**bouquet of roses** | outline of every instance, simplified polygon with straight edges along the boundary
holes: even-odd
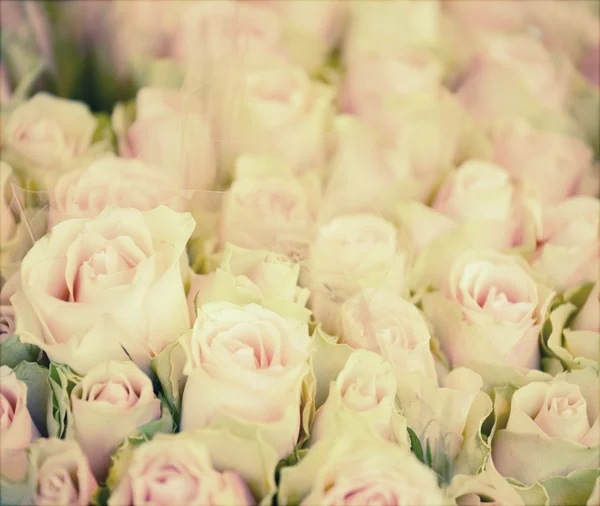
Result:
[[[223,0],[23,2],[1,1],[0,128],[0,504],[52,506],[369,505],[469,506],[487,503],[515,506],[596,505],[600,503],[600,228],[599,97],[600,2],[579,0]]]

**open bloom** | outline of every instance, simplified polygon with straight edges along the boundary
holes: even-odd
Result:
[[[20,287],[11,300],[17,316],[17,331],[23,343],[35,344],[46,352],[51,360],[69,365],[77,373],[83,374],[97,364],[109,359],[132,359],[145,368],[153,354],[157,354],[189,327],[189,317],[180,264],[186,243],[194,227],[194,221],[189,214],[179,213],[162,206],[149,211],[108,207],[96,218],[67,220],[54,227],[51,232],[36,243],[23,260],[19,276]]]
[[[282,458],[291,452],[298,440],[301,421],[301,396],[302,384],[309,371],[308,358],[311,343],[307,325],[281,316],[256,304],[241,306],[222,302],[206,304],[199,308],[198,317],[191,332],[184,335],[182,341],[187,359],[184,372],[188,377],[184,392],[181,424],[183,430],[206,427],[214,422],[236,420],[258,427],[266,441],[271,444]]]

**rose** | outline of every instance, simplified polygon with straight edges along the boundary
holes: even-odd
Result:
[[[497,67],[508,69],[518,77],[530,94],[549,107],[560,108],[565,106],[568,91],[569,75],[565,66],[560,67],[553,60],[551,55],[537,39],[521,35],[514,36],[499,37],[488,40],[483,50],[474,58],[467,72],[467,81],[472,75],[488,72]]]
[[[342,305],[340,313],[342,342],[354,348],[364,348],[380,353],[392,366],[398,378],[409,371],[418,371],[435,380],[436,374],[433,357],[430,350],[430,334],[425,321],[415,306],[394,293],[377,289],[363,291],[349,299]]]
[[[168,190],[172,185],[171,179],[161,168],[149,165],[142,161],[117,158],[106,158],[93,163],[83,170],[70,172],[62,175],[51,192],[51,205],[48,219],[50,228],[64,220],[78,218],[95,218],[108,206],[129,207],[143,211],[150,210],[164,204],[177,211],[183,210],[183,203],[178,189]]]
[[[396,381],[394,371],[389,363],[376,353],[360,349],[352,352],[336,380],[330,384],[329,394],[325,403],[317,410],[311,432],[311,439],[313,443],[319,440],[326,431],[339,411],[362,417],[385,439],[405,444],[407,440],[406,423],[396,407],[395,399],[396,395]]]
[[[535,281],[527,264],[522,258],[490,250],[467,249],[454,262],[445,285],[440,292],[425,295],[423,299],[423,310],[434,326],[435,333],[453,365],[466,365],[470,363],[496,364],[520,368],[536,368],[539,362],[538,337],[552,293],[547,287]]]
[[[348,29],[344,45],[344,53],[346,58],[351,59],[360,55],[368,54],[370,50],[386,47],[393,51],[412,48],[423,48],[434,49],[441,43],[440,36],[441,6],[436,2],[388,2],[384,0],[379,0],[366,3],[353,2],[350,6],[350,16]]]
[[[216,177],[216,166],[212,131],[202,104],[194,94],[155,87],[146,87],[139,90],[136,99],[136,112],[135,121],[127,127],[124,109],[117,108],[113,116],[113,122],[119,138],[119,153],[125,157],[137,158],[151,164],[158,165],[171,172],[175,187],[191,190],[207,190],[212,188]]]
[[[189,318],[180,265],[186,243],[195,225],[190,215],[176,212],[163,206],[150,211],[108,207],[97,218],[68,220],[55,226],[50,234],[38,241],[25,257],[21,266],[19,290],[11,299],[17,318],[17,331],[23,343],[37,344],[53,361],[69,365],[75,372],[83,374],[95,365],[110,359],[127,359],[127,354],[142,367],[146,367],[152,354],[157,354],[189,327]]]
[[[73,389],[70,396],[72,411],[72,426],[66,430],[72,430],[72,437],[77,441],[88,458],[93,474],[101,482],[106,476],[111,456],[121,442],[138,427],[160,418],[161,414],[161,404],[153,391],[152,381],[134,363],[108,361],[89,370],[85,376]]]
[[[549,206],[544,209],[541,244],[533,259],[532,264],[535,270],[545,276],[548,280],[557,290],[562,291],[568,288],[577,286],[584,282],[596,280],[599,268],[600,246],[598,242],[598,233],[600,209],[600,202],[596,198],[581,196],[573,197],[553,206]]]
[[[365,214],[339,216],[318,228],[315,241],[310,249],[305,277],[301,282],[311,290],[310,306],[316,318],[327,332],[337,334],[339,323],[339,305],[362,289],[370,287],[383,288],[387,285],[397,292],[403,292],[404,265],[404,254],[397,252],[397,234],[392,224],[378,216]]]
[[[316,504],[327,506],[337,505],[392,504],[443,504],[444,498],[438,486],[435,474],[420,462],[404,448],[381,438],[366,425],[354,419],[355,423],[341,418],[339,425],[332,426],[325,437],[313,446],[305,457],[295,466],[282,468],[278,497],[278,504],[300,504],[306,506]]]
[[[33,97],[21,103],[11,111],[3,132],[3,157],[16,168],[25,170],[37,179],[40,185],[50,184],[55,177],[61,172],[77,168],[110,151],[109,141],[92,141],[98,123],[87,106],[79,102],[56,97],[40,91]]]
[[[593,85],[597,88],[600,88],[600,71],[596,63],[600,58],[600,42],[589,48],[587,52],[579,64],[579,68],[583,76]]]
[[[108,500],[108,506],[126,505],[137,506],[149,504],[161,505],[176,504],[200,504],[209,506],[224,504],[249,505],[256,504],[247,484],[238,472],[231,470],[217,470],[208,448],[187,434],[183,434],[162,439],[155,439],[142,445],[136,449],[124,475],[120,480]]]
[[[551,359],[546,361],[546,370],[555,364],[554,356],[570,370],[588,367],[600,369],[600,312],[599,283],[597,282],[592,286],[584,286],[565,295],[565,301],[552,310],[549,317],[549,323],[544,328],[542,335],[544,347]]]
[[[35,438],[39,437],[39,433],[33,422],[30,414],[27,408],[27,385],[23,382],[19,380],[14,372],[10,367],[4,365],[0,367],[0,447],[0,451],[26,449]]]
[[[14,335],[15,328],[15,324],[14,311],[11,305],[6,305],[2,304],[0,307],[0,345],[4,342],[9,338]]]
[[[313,179],[302,182],[289,174],[260,175],[255,172],[257,163],[269,164],[269,159],[242,155],[238,158],[237,169],[237,176],[224,198],[219,232],[221,244],[230,243],[244,248],[267,249],[299,259],[304,258],[311,240],[315,221],[317,189]]]
[[[356,115],[360,117],[369,117],[374,109],[379,110],[387,104],[386,100],[420,91],[427,93],[434,93],[441,85],[443,68],[440,63],[427,53],[415,51],[411,52],[405,51],[393,55],[381,48],[378,52],[362,54],[353,59],[347,59],[342,95],[342,110],[347,113]]]
[[[309,323],[311,312],[306,307],[310,293],[306,288],[301,288],[297,285],[300,272],[300,264],[269,251],[262,250],[247,250],[228,244],[225,249],[221,263],[215,272],[205,275],[192,275],[188,295],[191,321],[196,319],[196,308],[210,302],[229,302],[239,305],[256,303],[287,318],[293,318],[303,323]]]
[[[566,476],[574,470],[596,468],[600,453],[599,384],[598,373],[589,369],[559,374],[549,382],[538,381],[530,383],[516,390],[509,404],[506,398],[504,406],[510,406],[508,413],[496,412],[497,420],[507,416],[507,422],[498,427],[492,441],[492,457],[495,466],[503,476],[512,478],[527,486],[557,476]],[[533,466],[528,459],[514,459],[517,448],[520,455],[536,455],[537,465]]]
[[[71,440],[53,439],[40,439],[33,444],[30,451],[30,459],[31,473],[29,480],[36,506],[48,506],[60,504],[70,506],[85,506],[89,504],[97,487],[97,483],[91,471],[86,457],[76,442]]]
[[[273,55],[284,56],[282,19],[278,14],[259,3],[243,2],[212,2],[199,3],[187,8],[181,19],[180,34],[174,41],[174,53],[177,59],[183,63],[193,65],[216,63],[221,60],[238,58],[242,60],[248,57]]]
[[[525,506],[532,503],[533,499],[520,494],[520,489],[512,485],[496,471],[491,461],[488,461],[485,470],[476,476],[459,475],[455,476],[448,490],[448,496],[453,497],[457,506],[481,506],[485,504],[489,504],[495,506],[511,505],[516,506]]]
[[[300,65],[310,73],[315,72],[324,62],[329,51],[334,48],[340,36],[348,5],[338,0],[294,2],[281,2],[272,0],[262,1],[258,3],[277,13],[282,25],[283,35],[283,41],[288,59]]]
[[[7,163],[0,161],[0,237],[3,247],[12,239],[16,231],[17,224],[11,207],[13,188],[18,188],[18,181],[13,177],[12,169]]]
[[[281,458],[287,456],[297,443],[301,421],[301,395],[303,379],[309,373],[308,358],[311,343],[306,324],[283,318],[274,312],[254,304],[239,306],[228,303],[211,303],[201,307],[192,331],[184,335],[181,342],[184,347],[187,359],[183,374],[188,376],[184,392],[181,422],[182,430],[206,427],[212,423],[229,420],[238,420],[258,426],[264,439],[275,448]]]
[[[553,132],[538,131],[524,122],[516,122],[500,130],[494,135],[494,159],[496,163],[505,168],[513,178],[536,187],[544,204],[555,204],[577,193],[580,182],[586,171],[590,171],[593,154],[590,148],[580,140]]]
[[[481,376],[467,368],[459,367],[454,369],[438,382],[426,376],[421,372],[409,372],[398,376],[398,385],[397,398],[408,425],[419,440],[422,450],[431,454],[431,466],[447,481],[456,472],[474,474],[484,462],[485,453],[474,453],[472,449],[482,444],[480,432],[481,425],[491,411],[491,402],[488,396],[480,390],[483,385]]]
[[[222,165],[230,171],[238,155],[245,153],[278,156],[293,167],[295,174],[325,166],[327,133],[333,113],[333,90],[323,83],[311,80],[303,70],[299,67],[276,60],[249,60],[219,69],[211,80],[209,88],[214,93],[216,136],[220,140]]]

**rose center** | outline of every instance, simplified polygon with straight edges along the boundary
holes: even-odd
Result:
[[[53,469],[51,474],[42,474],[38,488],[38,497],[37,504],[48,506],[58,504],[75,504],[78,498],[78,495],[72,478],[66,469]]]
[[[16,399],[12,393],[8,391],[2,391],[0,394],[0,432],[3,432],[9,429],[12,424],[15,412],[16,406]]]

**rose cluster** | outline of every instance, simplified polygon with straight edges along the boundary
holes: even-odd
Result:
[[[369,0],[155,0],[86,2],[1,1],[0,133],[0,503],[44,506],[367,505],[597,505],[600,501],[600,172],[598,67],[600,3],[581,0]]]

